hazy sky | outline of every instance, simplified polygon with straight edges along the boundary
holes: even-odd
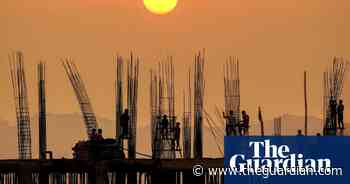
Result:
[[[68,56],[74,58],[80,69],[97,115],[111,119],[114,119],[114,65],[113,58],[116,53],[126,55],[133,50],[142,60],[140,95],[140,123],[148,123],[149,92],[149,69],[161,58],[171,55],[175,56],[176,74],[177,106],[181,107],[182,91],[184,86],[185,72],[192,65],[195,52],[202,48],[207,49],[206,78],[206,103],[208,108],[223,104],[223,92],[222,69],[225,59],[229,56],[238,56],[241,62],[242,107],[248,110],[254,121],[258,104],[263,107],[265,118],[271,118],[286,112],[299,115],[303,113],[303,70],[308,70],[310,78],[310,113],[315,116],[321,116],[322,82],[322,72],[333,56],[342,56],[350,58],[350,1],[346,0],[220,0],[179,0],[179,4],[175,11],[165,16],[156,16],[145,10],[141,0],[1,0],[0,8],[0,118],[11,120],[15,118],[12,91],[10,87],[7,54],[15,48],[24,51],[32,115],[37,112],[37,89],[35,65],[39,59],[46,60],[48,73],[48,95],[47,100],[49,113],[63,113],[78,112],[79,109],[72,89],[61,65],[59,59]],[[349,93],[350,88],[345,87],[345,102],[350,104]],[[182,109],[177,109],[177,115],[181,113]],[[350,81],[345,82],[349,87]]]

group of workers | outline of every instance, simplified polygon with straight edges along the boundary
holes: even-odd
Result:
[[[236,116],[232,110],[230,110],[228,115],[223,112],[223,116],[226,120],[226,134],[235,136],[238,135],[248,135],[250,117],[249,116],[246,111],[243,110],[242,113],[242,120],[239,120],[239,118],[237,114]]]
[[[129,136],[129,120],[130,122],[129,110],[127,109],[125,109],[123,113],[122,113],[120,117],[121,135],[122,138],[128,138]],[[161,138],[166,139],[170,138],[169,133],[169,119],[167,115],[163,115],[161,118],[160,123],[160,130]],[[174,132],[174,138],[172,139],[172,143],[175,148],[178,149],[179,149],[180,145],[180,122],[176,122],[176,125],[173,130]]]
[[[343,100],[339,100],[339,105],[336,100],[332,99],[331,99],[329,104],[330,116],[330,120],[332,127],[342,129],[344,129],[344,112],[345,106],[344,108]]]
[[[169,137],[169,119],[167,115],[163,115],[160,121],[160,128],[161,138],[166,139],[170,138]],[[176,124],[173,130],[174,136],[172,140],[171,138],[172,143],[172,147],[175,149],[180,149],[180,134],[181,130],[180,126],[180,122],[176,122]]]
[[[246,135],[248,134],[250,118],[246,111],[242,110],[242,120],[239,120],[238,115],[231,110],[227,115],[223,111],[223,116],[226,120],[226,131],[227,135],[234,135],[232,136],[241,135]],[[340,100],[338,105],[337,101],[332,99],[329,104],[330,116],[330,121],[332,126],[340,129],[344,129],[344,105],[342,100]],[[120,117],[120,121],[121,129],[122,130],[121,135],[123,138],[127,138],[129,134],[129,121],[130,119],[129,114],[129,110],[126,108]],[[160,128],[161,138],[165,139],[169,139],[169,119],[167,115],[163,115],[160,119],[159,124],[160,122]],[[176,125],[172,131],[174,131],[174,137],[172,141],[173,146],[179,149],[180,145],[180,122],[176,122]],[[99,141],[104,140],[102,133],[102,129],[93,129],[89,139]],[[301,130],[298,130],[298,135],[302,135]]]
[[[331,115],[327,117],[327,123],[330,123],[331,127],[337,129],[344,129],[344,111],[345,107],[343,101],[344,100],[339,100],[339,104],[335,99],[331,99],[329,102],[329,115]],[[302,130],[299,129],[297,134],[298,136],[302,136]],[[321,136],[320,132],[315,135],[317,136]]]
[[[104,138],[102,134],[102,129],[98,129],[97,132],[95,128],[93,129],[92,130],[92,131],[90,135],[90,140],[99,141],[103,141],[104,139]]]

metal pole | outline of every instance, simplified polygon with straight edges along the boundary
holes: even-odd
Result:
[[[307,71],[304,71],[304,101],[305,113],[305,117],[304,132],[305,136],[309,135],[308,134],[308,106],[307,91]]]

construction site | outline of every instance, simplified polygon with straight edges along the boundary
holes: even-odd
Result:
[[[133,54],[125,57],[119,55],[115,56],[115,99],[110,99],[115,101],[115,137],[103,138],[88,91],[78,67],[72,58],[65,58],[61,60],[67,79],[70,83],[80,108],[81,116],[85,124],[86,139],[76,143],[72,149],[72,159],[66,159],[54,158],[54,153],[47,148],[47,124],[46,97],[51,95],[46,92],[47,76],[46,64],[43,60],[37,63],[37,92],[39,101],[38,122],[31,122],[28,103],[28,98],[25,64],[23,53],[19,51],[11,53],[9,57],[9,68],[14,101],[16,105],[17,135],[18,159],[8,160],[0,160],[0,184],[160,184],[164,183],[175,184],[224,184],[224,176],[213,176],[206,172],[201,176],[193,176],[193,166],[200,164],[204,169],[211,168],[222,168],[224,164],[223,136],[250,136],[250,123],[248,114],[241,107],[241,97],[240,66],[238,57],[229,57],[223,66],[222,81],[218,81],[224,88],[222,103],[223,109],[216,107],[215,114],[209,113],[204,105],[205,99],[211,97],[204,92],[211,86],[206,86],[206,56],[204,50],[195,54],[192,68],[188,69],[186,81],[182,81],[185,88],[182,92],[182,96],[175,96],[176,92],[175,82],[176,76],[174,57],[169,56],[150,71],[142,71],[142,60]],[[343,58],[334,57],[329,66],[325,69],[322,82],[323,88],[323,128],[317,136],[342,136],[347,135],[343,125],[337,122],[344,118],[337,109],[343,108],[342,99],[343,88],[345,84],[345,77],[349,67],[349,62]],[[139,98],[150,98],[149,110],[150,118],[147,122],[150,126],[149,135],[151,139],[151,154],[141,153],[136,146],[136,139],[139,134],[138,122]],[[204,143],[203,130],[204,125],[209,127],[218,149],[222,154],[222,158],[204,158],[203,147]],[[305,70],[304,75],[304,92],[305,121],[298,134],[308,136],[315,136],[308,133],[309,126],[308,119],[308,76]],[[32,138],[31,126],[39,126],[38,136],[39,148],[39,153],[32,153]],[[283,119],[277,116],[273,121],[273,136],[282,136]],[[263,104],[257,108],[260,131],[259,135],[266,136],[264,121]],[[139,84],[141,80],[149,85],[149,95],[139,95]],[[148,79],[140,79],[140,72],[150,74]],[[181,104],[182,112],[176,112],[175,104]],[[225,128],[219,130],[218,124]],[[147,158],[139,158],[140,155]]]

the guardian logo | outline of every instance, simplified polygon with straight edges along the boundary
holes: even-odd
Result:
[[[231,169],[236,169],[243,170],[247,169],[268,168],[276,169],[281,168],[303,168],[317,170],[328,168],[332,168],[332,161],[328,158],[316,159],[308,158],[304,158],[304,155],[301,153],[293,153],[290,149],[288,145],[273,145],[269,139],[262,141],[253,141],[249,142],[249,148],[252,149],[252,154],[251,158],[247,158],[245,154],[236,154],[232,156],[229,162]]]

